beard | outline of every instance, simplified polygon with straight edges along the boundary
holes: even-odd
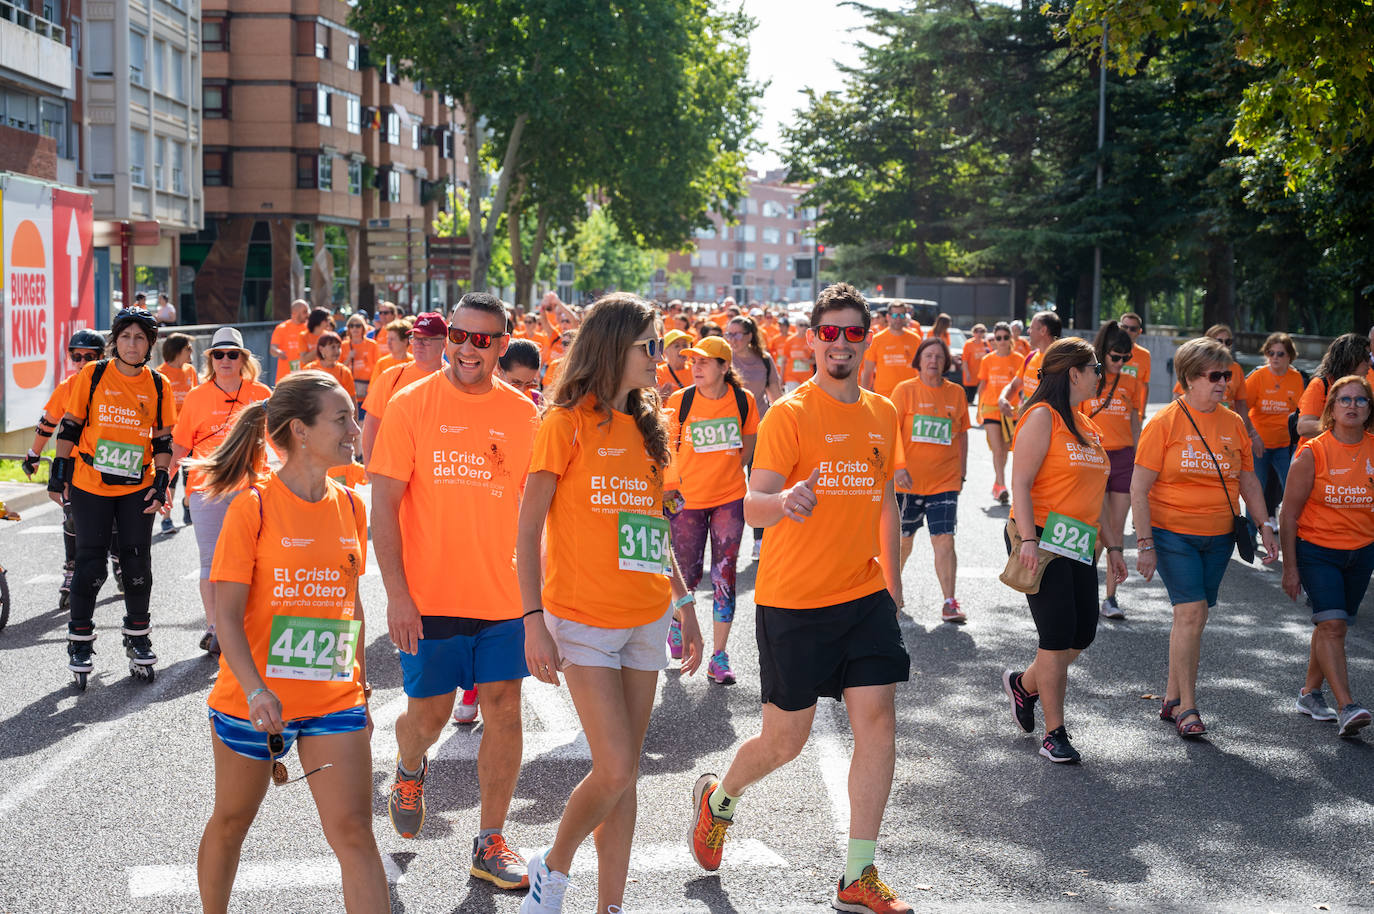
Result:
[[[825,370],[828,376],[834,380],[847,380],[854,372],[856,363],[852,360],[844,365],[833,365],[829,363],[825,363]]]

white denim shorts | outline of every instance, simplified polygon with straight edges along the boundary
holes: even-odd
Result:
[[[668,608],[660,618],[640,626],[629,628],[603,628],[560,618],[545,610],[545,622],[558,650],[560,669],[572,665],[618,669],[625,668],[648,671],[660,671],[667,667],[666,639],[673,612]]]

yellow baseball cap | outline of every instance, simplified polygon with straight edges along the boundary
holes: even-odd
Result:
[[[732,361],[733,352],[730,346],[722,337],[708,336],[702,338],[695,346],[684,351],[684,356],[693,356],[722,359],[728,363]]]
[[[674,329],[667,332],[664,337],[664,344],[665,348],[680,340],[685,340],[690,344],[692,340],[691,335],[679,329]]]

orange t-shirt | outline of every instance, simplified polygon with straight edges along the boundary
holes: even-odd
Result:
[[[780,473],[786,488],[804,480],[819,468],[815,509],[803,524],[786,517],[766,529],[756,583],[756,602],[761,605],[795,609],[829,607],[875,593],[885,586],[879,555],[880,518],[885,487],[894,474],[899,450],[897,412],[891,400],[862,389],[858,403],[839,402],[810,379],[772,407],[761,421],[753,468]]]
[[[747,390],[742,390],[748,404],[742,426],[734,391],[727,384],[724,396],[714,400],[708,399],[698,390],[694,397],[686,429],[679,424],[684,391],[677,391],[669,399],[665,408],[674,414],[670,424],[670,446],[674,458],[665,475],[665,488],[679,488],[688,509],[706,509],[742,499],[746,495],[747,483],[742,462],[744,436],[757,434],[759,418],[754,396]]]
[[[1251,423],[1259,433],[1265,447],[1287,447],[1291,441],[1288,428],[1288,416],[1295,411],[1304,392],[1301,375],[1291,367],[1281,376],[1274,373],[1266,364],[1251,372],[1246,381],[1246,400]]]
[[[318,342],[322,332],[313,333],[303,329],[300,333],[300,348],[302,367],[318,360]]]
[[[195,387],[188,395],[179,413],[173,433],[174,443],[189,451],[192,458],[207,458],[228,436],[242,410],[252,403],[264,400],[271,396],[271,389],[257,381],[243,380],[235,395],[230,395],[218,387],[213,379]],[[187,493],[199,491],[204,486],[204,471],[188,468]],[[265,459],[258,472],[266,472]]]
[[[546,522],[547,560],[542,597],[546,610],[557,617],[601,628],[630,629],[662,618],[670,600],[671,543],[662,507],[663,469],[649,458],[635,421],[627,414],[614,411],[609,422],[587,399],[574,408],[554,407],[546,411],[535,440],[529,472],[550,472],[559,478]]]
[[[175,368],[170,365],[164,364],[157,369],[169,382],[174,395],[176,407],[180,411],[189,392],[200,383],[193,365],[188,363]]]
[[[302,367],[301,354],[301,345],[305,324],[287,320],[278,324],[274,329],[270,344],[284,351],[285,356],[277,360],[275,381],[279,381],[289,373]]]
[[[1234,407],[1238,400],[1245,399],[1246,391],[1246,378],[1242,369],[1238,363],[1233,362],[1230,367],[1231,377],[1227,384],[1222,405],[1234,411]],[[1182,395],[1183,391],[1180,383],[1176,381],[1173,388],[1173,395],[1177,397]]]
[[[441,370],[404,389],[392,399],[374,445],[367,471],[407,483],[399,508],[405,573],[410,593],[422,615],[495,620],[517,619],[522,612],[515,563],[518,512],[538,422],[537,408],[526,395],[494,377],[491,391],[478,395],[461,392]],[[452,578],[434,572],[450,560],[448,550],[454,544],[462,544],[463,587],[455,587]]]
[[[804,382],[814,374],[814,352],[807,343],[805,332],[791,334],[781,345],[782,358],[781,363],[784,382]]]
[[[1022,403],[1028,402],[1041,383],[1038,374],[1043,362],[1043,353],[1038,349],[1025,358],[1018,372],[1022,383],[1020,394]]]
[[[1133,344],[1131,360],[1123,365],[1121,369],[1122,373],[1133,377],[1138,381],[1137,390],[1138,399],[1137,409],[1143,416],[1148,402],[1148,394],[1151,371],[1151,355],[1148,349],[1138,344]]]
[[[912,489],[898,489],[920,495],[928,495],[962,490],[962,465],[959,449],[959,436],[970,429],[966,394],[960,386],[945,379],[933,388],[919,377],[897,384],[890,398],[897,410],[900,445],[896,466],[908,469],[912,479]],[[934,418],[939,422],[917,421],[917,417]]]
[[[1105,383],[1101,395],[1083,402],[1078,409],[1083,416],[1091,418],[1099,429],[1104,448],[1110,452],[1132,447],[1134,443],[1131,426],[1131,417],[1137,413],[1138,393],[1139,385],[1137,379],[1122,371],[1113,393],[1113,382],[1110,375],[1104,376]],[[1106,401],[1110,392],[1110,403]]]
[[[1232,513],[1240,508],[1239,476],[1242,471],[1253,471],[1251,440],[1239,415],[1221,405],[1208,414],[1191,408],[1189,412],[1218,461],[1230,495],[1223,491],[1214,462],[1190,423],[1179,400],[1175,400],[1154,415],[1142,430],[1136,453],[1136,464],[1159,474],[1149,493],[1152,526],[1188,535],[1214,536],[1232,532]]]
[[[1300,448],[1311,451],[1314,464],[1314,479],[1310,495],[1298,520],[1297,534],[1304,540],[1330,549],[1353,550],[1374,542],[1374,435],[1366,433],[1357,445],[1348,445],[1338,440],[1328,430],[1303,443]]]
[[[323,499],[311,504],[295,494],[273,473],[251,493],[244,493],[229,505],[216,546],[210,580],[250,585],[243,624],[256,666],[266,685],[281,700],[284,719],[295,720],[321,716],[365,704],[357,653],[363,649],[362,619],[355,616],[358,578],[365,570],[367,532],[366,509],[361,499],[330,479]],[[211,708],[233,717],[248,718],[248,709],[243,690],[225,658],[220,658],[220,671],[206,702]]]
[[[1082,436],[1088,443],[1086,447],[1077,440],[1060,414],[1047,403],[1032,404],[1018,423],[1016,433],[1018,438],[1026,426],[1025,418],[1042,407],[1048,411],[1052,421],[1051,440],[1043,461],[1033,481],[1030,494],[1036,525],[1043,527],[1050,512],[1055,512],[1093,526],[1098,525],[1110,467],[1106,451],[1101,442],[1101,433],[1093,420],[1081,415],[1074,419]],[[1014,520],[1018,506],[1013,502],[1011,513]]]
[[[560,358],[564,355],[565,349],[562,339],[562,334],[558,333],[545,339],[542,345],[541,358],[543,364],[550,366],[555,359]]]
[[[367,482],[367,473],[363,466],[355,461],[347,464],[338,465],[328,469],[327,474],[333,480],[350,489],[354,489]]]
[[[898,383],[916,376],[917,370],[912,363],[922,338],[919,334],[910,330],[895,332],[889,329],[878,333],[873,336],[864,357],[865,362],[874,364],[873,391],[887,397]]]
[[[1025,336],[1013,337],[1012,350],[1013,354],[1020,354],[1023,358],[1031,352],[1031,345]]]
[[[555,391],[561,369],[561,364],[564,359],[563,356],[556,356],[547,365],[544,376],[541,383],[542,389],[550,393]]]
[[[961,353],[963,377],[963,383],[968,386],[976,386],[979,380],[979,368],[982,361],[991,351],[987,343],[981,343],[974,339],[970,339],[965,343]]]
[[[666,360],[657,366],[657,380],[659,393],[665,400],[675,392],[682,389],[692,381],[692,375],[690,367],[686,365],[681,369],[671,369]]]
[[[1002,416],[997,402],[1002,389],[1016,377],[1023,363],[1023,357],[1013,352],[1003,356],[993,351],[984,356],[979,367],[979,382],[987,382],[979,399],[979,420],[998,419]]]
[[[431,372],[425,371],[412,360],[389,368],[370,385],[368,394],[363,405],[365,412],[381,420],[392,397],[406,387],[422,379]]]
[[[1319,418],[1324,411],[1327,398],[1329,392],[1327,383],[1321,376],[1314,376],[1308,383],[1299,401],[1298,411],[1300,416],[1313,416]],[[1311,436],[1300,436],[1299,445],[1306,441],[1311,440]]]
[[[67,411],[70,394],[76,379],[80,372],[69,376],[57,384],[44,407],[44,417],[54,425],[58,424]]]
[[[354,377],[350,371],[341,361],[337,361],[332,367],[326,367],[321,361],[315,361],[310,367],[328,374],[334,377],[351,397],[355,394]]]
[[[144,366],[133,377],[125,376],[112,359],[104,371],[92,397],[91,379],[98,362],[88,362],[72,383],[65,412],[85,424],[73,455],[77,457],[72,485],[89,493],[106,496],[122,496],[150,484],[152,471],[151,434],[157,428],[172,428],[176,421],[176,408],[170,382],[158,372],[162,385],[162,412],[156,415],[158,397],[152,370]],[[140,480],[136,485],[106,485],[99,471],[86,461],[88,457],[111,468],[112,474]],[[131,451],[121,445],[135,446],[137,450]]]
[[[378,379],[389,369],[397,365],[413,362],[413,355],[408,349],[404,358],[399,360],[397,359],[388,351],[380,355],[373,368],[372,377]]]
[[[365,338],[355,347],[350,338],[345,338],[342,343],[339,362],[347,367],[352,374],[355,380],[365,382],[370,381],[378,362],[379,348],[375,341]]]

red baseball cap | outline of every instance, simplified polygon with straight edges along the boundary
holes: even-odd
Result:
[[[447,322],[443,315],[437,312],[425,312],[418,315],[411,330],[411,336],[430,337],[441,337],[447,334]]]

